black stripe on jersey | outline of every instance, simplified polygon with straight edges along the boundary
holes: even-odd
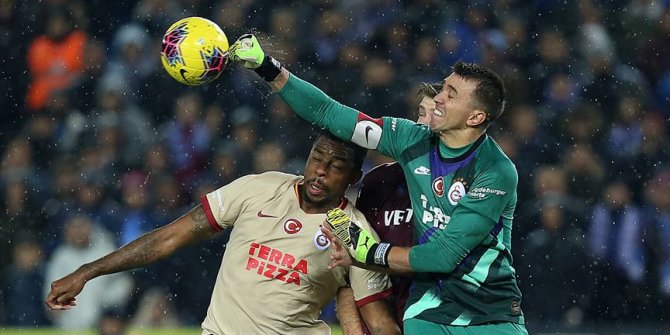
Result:
[[[438,157],[442,163],[454,163],[462,161],[470,155],[476,150],[477,150],[487,137],[486,132],[478,138],[466,152],[461,155],[457,157],[449,158],[443,157],[440,151],[438,146],[437,151]],[[434,147],[439,145],[439,137],[435,136],[433,142]]]

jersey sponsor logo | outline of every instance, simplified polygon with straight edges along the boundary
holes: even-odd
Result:
[[[429,175],[430,173],[430,169],[424,166],[420,166],[414,169],[414,174],[421,175]]]
[[[433,180],[432,187],[433,191],[438,197],[442,197],[444,193],[444,184],[443,177],[441,176]]]
[[[289,234],[293,234],[297,233],[301,230],[303,225],[302,224],[299,220],[295,219],[288,219],[284,224],[283,228],[286,233]]]
[[[464,184],[460,181],[455,181],[451,186],[448,191],[448,198],[449,202],[453,205],[456,205],[466,194],[466,192]]]
[[[262,213],[262,210],[260,210],[257,214],[258,217],[263,218],[278,218],[275,216],[269,215]]]
[[[370,149],[375,149],[378,147],[382,133],[382,127],[383,123],[382,119],[375,119],[371,118],[365,114],[359,112],[358,116],[358,120],[351,138],[351,141],[360,146]]]
[[[396,117],[392,118],[391,119],[391,130],[394,131],[395,131],[397,127],[398,129],[398,118],[394,118]]]
[[[370,290],[379,290],[384,288],[387,284],[385,277],[378,277],[369,279],[368,278],[367,287]]]
[[[439,229],[445,229],[450,220],[450,216],[445,214],[439,206],[429,206],[428,202],[428,198],[425,194],[421,194],[420,197],[423,210],[421,221],[422,223],[427,224]]]
[[[365,237],[365,241],[363,242],[363,246],[369,249],[370,245],[369,246],[370,238],[370,237],[366,235]]]
[[[314,236],[313,241],[315,247],[319,250],[323,250],[327,249],[330,245],[330,241],[323,233],[320,229],[317,229]]]
[[[389,210],[384,211],[384,223],[386,227],[393,226],[399,226],[403,223],[410,223],[412,218],[413,211],[410,207],[405,210],[393,210],[389,211]]]
[[[501,190],[497,189],[493,189],[486,187],[477,187],[477,188],[470,190],[467,194],[469,197],[483,199],[481,198],[485,198],[487,194],[489,194],[497,196],[503,196],[508,192]]]
[[[248,251],[249,256],[246,267],[246,271],[253,271],[262,276],[275,280],[279,280],[288,283],[292,283],[299,286],[301,285],[301,275],[308,275],[308,262],[304,259],[297,259],[292,255],[259,243],[252,242]]]

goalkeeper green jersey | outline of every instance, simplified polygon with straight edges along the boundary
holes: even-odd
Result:
[[[279,93],[295,112],[308,121],[327,129],[335,135],[369,149],[374,149],[397,160],[400,164],[407,181],[413,211],[415,244],[409,251],[410,264],[415,273],[403,319],[416,318],[437,323],[453,325],[467,325],[494,322],[507,322],[524,323],[521,307],[521,294],[517,286],[510,248],[513,213],[517,198],[516,191],[518,176],[514,165],[493,140],[485,134],[467,147],[454,149],[446,147],[429,128],[405,119],[386,117],[375,119],[337,102],[309,83],[292,75]]]

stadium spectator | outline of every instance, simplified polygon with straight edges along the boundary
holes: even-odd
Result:
[[[593,205],[600,196],[600,192],[605,182],[606,174],[606,170],[601,158],[593,149],[591,145],[586,143],[582,144],[576,144],[572,147],[567,149],[563,156],[563,164],[567,177],[568,188],[567,192],[577,198],[577,202],[583,202],[588,206]]]
[[[543,329],[548,332],[563,327],[572,327],[579,326],[584,320],[584,314],[589,303],[588,294],[589,286],[584,284],[588,282],[589,277],[583,269],[587,267],[588,260],[583,228],[585,224],[582,217],[573,215],[554,199],[545,199],[535,217],[532,218],[534,229],[524,238],[524,263],[528,265],[520,269],[519,273],[523,279],[521,283],[527,310],[535,311],[528,316],[528,323],[534,325],[536,329]],[[563,287],[563,290],[546,290],[546,287]]]
[[[126,335],[128,328],[128,318],[123,308],[108,307],[103,310],[98,325],[98,335]]]
[[[66,90],[72,86],[83,68],[83,55],[87,39],[87,34],[79,28],[75,28],[71,18],[64,9],[56,9],[49,12],[46,22],[46,27],[44,35],[39,36],[32,41],[27,55],[31,81],[27,95],[27,107],[33,111],[43,108],[54,93],[60,90]]]
[[[89,134],[98,138],[98,145],[103,147],[113,145],[113,149],[116,153],[113,159],[117,159],[124,167],[135,167],[141,163],[141,156],[146,148],[156,142],[155,127],[146,114],[128,95],[129,88],[120,74],[112,72],[101,78],[97,90],[98,104],[91,121],[93,134]],[[103,129],[109,131],[105,134],[112,138],[106,138],[100,135]]]
[[[670,301],[670,171],[666,170],[662,170],[654,175],[647,185],[645,196],[645,204],[647,204],[646,213],[647,219],[656,237],[654,250],[658,264],[659,277],[658,290],[663,296],[662,301],[663,304]]]
[[[252,168],[253,172],[257,174],[269,171],[283,171],[284,167],[287,166],[287,161],[283,146],[273,142],[261,143],[254,153]]]
[[[44,212],[40,211],[41,203],[33,196],[26,196],[29,192],[26,181],[19,179],[5,180],[2,186],[2,193],[0,197],[3,201],[2,211],[3,215],[0,219],[0,231],[3,237],[0,241],[0,264],[2,264],[0,271],[4,271],[11,263],[13,249],[17,247],[17,243],[21,241],[21,236],[27,234],[32,235],[36,242],[43,243],[43,241],[48,239],[47,230],[44,224],[45,218]]]
[[[199,173],[201,173],[206,163],[206,159],[211,143],[210,132],[203,117],[202,102],[201,97],[196,93],[192,92],[180,95],[175,101],[174,107],[175,113],[175,119],[167,122],[163,131],[164,143],[169,152],[169,156],[171,160],[171,165],[175,170],[178,180],[181,185],[186,185],[196,179]]]
[[[114,231],[118,237],[117,246],[121,246],[131,242],[147,232],[159,227],[157,223],[153,221],[153,218],[148,207],[151,201],[147,183],[148,176],[140,171],[128,171],[122,178],[121,186],[122,208],[124,208],[118,219],[121,224],[118,230]]]
[[[650,228],[643,219],[642,210],[632,202],[632,191],[625,181],[619,178],[614,178],[605,185],[601,200],[593,208],[587,232],[587,239],[588,251],[595,261],[592,280],[594,280],[591,310],[591,317],[604,320],[629,320],[639,315],[639,310],[649,304],[648,297],[640,294],[640,290],[648,284],[649,255],[648,248]],[[605,292],[622,292],[618,294],[609,294]]]
[[[113,52],[106,70],[105,76],[111,75],[120,77],[123,82],[125,98],[133,103],[137,103],[140,98],[136,95],[139,91],[139,86],[154,70],[158,65],[158,61],[157,57],[145,57],[146,53],[157,54],[159,42],[156,40],[151,40],[149,36],[146,32],[146,28],[140,24],[130,23],[119,28],[114,38],[111,46]]]
[[[12,260],[3,270],[3,282],[8,288],[4,293],[5,299],[4,304],[9,312],[7,322],[10,326],[35,328],[49,325],[41,300],[41,295],[45,277],[45,252],[40,241],[30,236],[28,231],[24,231],[20,234],[14,235],[12,243],[16,245],[13,249]]]
[[[88,216],[82,215],[68,217],[63,228],[63,243],[57,246],[53,253],[47,261],[44,290],[44,294],[48,293],[51,282],[74,270],[83,263],[89,262],[114,250],[115,244],[109,232],[92,221]],[[56,327],[66,330],[79,330],[95,328],[99,322],[102,312],[107,307],[125,307],[129,294],[132,289],[132,282],[128,274],[116,274],[104,278],[90,284],[87,291],[78,296],[77,303],[80,309],[73,311],[62,311],[58,313],[50,312],[49,316]]]

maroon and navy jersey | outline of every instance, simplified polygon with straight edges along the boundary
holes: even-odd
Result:
[[[361,183],[357,200],[355,205],[364,215],[371,226],[377,233],[382,241],[396,246],[411,247],[413,244],[412,209],[405,179],[402,169],[397,163],[379,165],[367,173]],[[408,294],[408,290],[411,283],[411,276],[391,276],[394,289],[393,302],[395,306],[397,321],[401,326],[404,307]]]

